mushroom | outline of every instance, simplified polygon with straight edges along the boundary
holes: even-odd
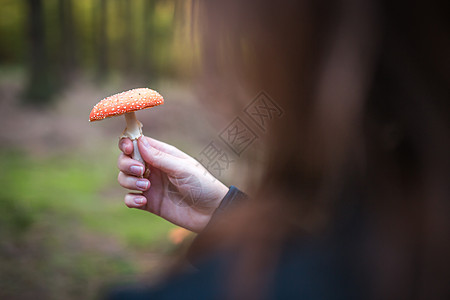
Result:
[[[107,97],[105,98],[95,105],[90,114],[89,121],[98,121],[110,117],[124,114],[126,121],[126,127],[121,137],[127,137],[132,140],[134,149],[132,157],[134,159],[146,165],[140,154],[137,143],[137,139],[142,135],[142,123],[137,120],[135,113],[136,111],[163,104],[165,99],[156,91],[146,88],[137,88]],[[148,177],[148,171],[146,167],[146,171],[144,177]]]

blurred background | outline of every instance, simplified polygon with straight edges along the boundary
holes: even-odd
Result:
[[[231,119],[204,105],[195,95],[192,80],[198,69],[198,44],[194,38],[191,1],[158,0],[0,0],[0,288],[0,299],[96,299],[107,286],[130,281],[157,280],[183,248],[181,241],[185,238],[186,232],[149,213],[126,208],[122,201],[126,191],[118,186],[116,162],[119,153],[116,142],[126,124],[121,117],[93,123],[88,122],[89,112],[99,100],[112,94],[136,87],[149,87],[159,91],[165,97],[166,105],[136,114],[144,125],[144,133],[173,144],[193,156],[201,151]],[[229,178],[246,175],[231,169],[219,179],[229,184]]]

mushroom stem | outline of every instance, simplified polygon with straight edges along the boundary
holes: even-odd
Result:
[[[133,149],[132,158],[140,162],[146,167],[145,161],[143,159],[139,151],[137,140],[141,135],[142,137],[142,127],[143,127],[142,123],[138,121],[136,117],[135,112],[130,112],[125,114],[126,123],[127,125],[122,135],[131,139],[133,144]]]
[[[143,127],[142,123],[138,121],[136,117],[135,112],[127,112],[129,113],[125,113],[125,117],[127,126],[124,131],[123,134],[128,137],[132,140],[135,140],[142,136],[142,127]]]

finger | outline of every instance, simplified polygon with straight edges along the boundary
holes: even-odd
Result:
[[[141,194],[134,193],[130,193],[126,195],[124,199],[125,205],[130,208],[141,208],[147,204],[147,199]]]
[[[138,141],[138,145],[141,155],[146,162],[152,166],[161,170],[166,173],[171,174],[180,170],[180,168],[186,163],[180,158],[172,155],[155,148],[150,145],[148,141],[145,137],[140,137]]]
[[[150,181],[144,178],[139,178],[132,176],[127,175],[121,171],[120,171],[118,176],[118,180],[119,184],[123,187],[131,190],[135,190],[146,191],[150,186]]]
[[[145,168],[144,167],[141,163],[135,160],[124,154],[120,154],[117,163],[119,170],[128,175],[141,176],[143,176]]]
[[[150,145],[151,146],[159,150],[174,156],[177,157],[181,158],[192,159],[191,157],[182,151],[175,147],[171,145],[155,139],[154,138],[146,137]]]
[[[133,151],[133,145],[130,139],[128,138],[121,138],[119,141],[119,148],[123,153],[127,155],[131,155]]]

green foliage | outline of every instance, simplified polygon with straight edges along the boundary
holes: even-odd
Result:
[[[27,47],[26,42],[26,32],[25,25],[26,15],[24,12],[26,8],[24,1],[10,0],[0,0],[0,46],[0,62],[10,65],[17,64],[23,64]]]
[[[95,163],[96,157],[82,158],[74,155],[54,156],[46,158],[32,158],[17,151],[1,151],[0,156],[0,230],[0,298],[5,299],[12,297],[32,297],[26,293],[36,293],[44,299],[93,299],[106,284],[113,282],[120,276],[131,276],[143,271],[138,253],[145,251],[157,250],[161,255],[171,247],[167,239],[167,233],[174,226],[146,212],[128,209],[123,203],[124,190],[117,188],[116,178],[117,170],[111,161],[116,158],[106,156],[102,158],[103,163]]]
[[[55,157],[44,159],[32,159],[19,153],[9,152],[0,155],[0,169],[4,170],[0,176],[0,181],[4,188],[0,192],[1,205],[5,208],[0,213],[6,214],[2,217],[8,218],[8,224],[14,224],[18,228],[29,226],[33,220],[39,221],[47,217],[75,220],[88,229],[117,238],[122,242],[134,246],[147,246],[165,239],[167,231],[174,226],[163,220],[146,212],[127,209],[123,203],[124,190],[117,190],[117,184],[115,179],[117,171],[114,166],[107,168],[102,164],[93,164],[89,161],[84,161],[76,157]],[[109,190],[119,191],[115,194],[109,193]]]
[[[55,94],[63,88],[79,73],[96,74],[102,81],[117,75],[124,78],[132,78],[144,81],[173,77],[179,72],[180,66],[185,65],[176,54],[180,52],[180,44],[174,43],[175,32],[187,6],[181,1],[169,0],[165,1],[147,0],[119,0],[115,1],[103,0],[40,0],[41,5],[32,6],[33,1],[0,0],[0,65],[25,66],[28,71],[28,81],[23,94],[26,103],[49,104]],[[190,47],[183,47],[184,60],[189,60]]]

